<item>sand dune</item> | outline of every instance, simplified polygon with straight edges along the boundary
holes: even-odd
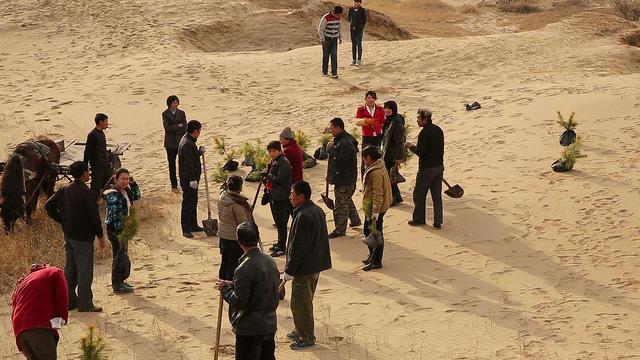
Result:
[[[166,96],[177,93],[189,118],[204,122],[202,143],[211,147],[213,135],[223,135],[232,147],[248,141],[275,139],[284,125],[303,130],[316,141],[329,119],[338,115],[350,121],[366,90],[377,89],[380,99],[396,99],[410,121],[409,141],[419,133],[413,121],[416,107],[430,106],[446,135],[445,178],[466,188],[462,199],[446,199],[443,231],[407,227],[416,158],[403,168],[409,183],[400,186],[406,201],[385,217],[387,245],[383,271],[366,273],[356,270],[365,251],[359,228],[347,231],[348,237],[331,240],[334,268],[322,274],[315,304],[318,346],[311,351],[292,353],[284,336],[293,326],[287,299],[279,307],[278,359],[599,359],[640,357],[636,325],[640,319],[637,272],[640,235],[639,209],[640,48],[622,44],[620,38],[639,28],[602,10],[582,10],[526,32],[527,21],[492,12],[454,17],[438,30],[456,28],[446,36],[394,41],[366,41],[364,67],[349,68],[350,46],[345,42],[340,50],[340,80],[319,77],[321,49],[312,40],[316,2],[261,1],[163,2],[77,1],[6,1],[0,11],[3,46],[0,50],[0,92],[4,101],[0,109],[0,154],[5,157],[11,145],[33,134],[48,133],[71,139],[83,139],[91,128],[93,115],[100,110],[110,115],[109,139],[134,143],[122,160],[140,182],[145,196],[161,207],[162,220],[145,224],[135,248],[131,282],[137,289],[133,295],[117,296],[109,292],[109,263],[98,265],[93,289],[105,314],[73,314],[70,324],[61,333],[60,358],[78,358],[78,340],[88,324],[96,324],[106,336],[112,359],[204,359],[212,356],[217,298],[213,286],[220,260],[214,239],[179,237],[179,198],[168,191],[160,116]],[[557,112],[576,112],[587,158],[580,159],[572,173],[557,174],[549,166],[559,155]],[[414,37],[436,32],[407,19],[410,1],[397,5],[371,0],[371,6]],[[0,354],[7,359],[20,359],[13,344],[7,306],[0,307]],[[317,199],[324,186],[325,162],[305,172]],[[260,207],[255,214],[267,243],[276,238],[268,210]],[[223,358],[233,358],[233,335],[225,318],[223,329]],[[483,109],[466,113],[463,104],[478,100]],[[208,165],[222,160],[211,150],[207,155]],[[428,4],[417,2],[413,13],[422,14]],[[250,183],[243,191],[252,197],[256,186]],[[291,26],[295,33],[270,27]],[[435,17],[455,11],[446,7]]]

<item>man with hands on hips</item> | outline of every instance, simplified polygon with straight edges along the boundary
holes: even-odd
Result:
[[[197,212],[198,190],[202,169],[200,157],[207,151],[204,146],[197,147],[196,142],[201,133],[202,125],[198,120],[192,120],[187,123],[187,132],[182,138],[178,147],[179,169],[179,179],[183,194],[181,213],[181,224],[183,236],[189,238],[193,238],[192,232],[201,232],[205,230],[197,223]]]

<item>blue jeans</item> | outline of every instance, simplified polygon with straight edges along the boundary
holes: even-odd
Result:
[[[362,47],[363,33],[363,29],[360,30],[352,29],[350,31],[352,46],[352,54],[353,62],[360,61],[362,60],[362,54],[363,50]]]
[[[322,70],[323,74],[327,74],[328,72],[329,58],[331,58],[331,75],[337,75],[338,66],[337,57],[338,42],[338,38],[325,38],[325,43],[323,46],[323,57]]]

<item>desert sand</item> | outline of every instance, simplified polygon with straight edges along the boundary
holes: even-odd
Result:
[[[490,5],[467,13],[457,8],[475,2],[453,2],[372,0],[364,5],[382,14],[365,39],[364,66],[348,67],[351,49],[347,38],[340,49],[340,80],[320,77],[321,50],[312,37],[316,22],[327,5],[304,1],[260,0],[164,1],[7,0],[0,2],[0,97],[0,154],[4,160],[16,143],[39,133],[56,138],[84,140],[97,111],[109,114],[108,140],[133,143],[121,160],[141,184],[144,199],[157,206],[157,219],[146,221],[133,248],[132,295],[120,296],[110,293],[109,260],[97,265],[93,289],[96,303],[106,310],[100,314],[71,313],[70,323],[61,331],[60,359],[78,359],[79,340],[88,325],[95,324],[108,341],[110,359],[204,359],[213,357],[218,294],[213,288],[220,260],[215,238],[183,239],[179,223],[180,196],[170,193],[162,139],[161,115],[167,95],[177,94],[189,119],[199,119],[204,125],[200,143],[208,146],[207,161],[211,168],[222,158],[213,151],[213,136],[223,136],[232,147],[248,141],[275,139],[285,125],[312,136],[311,153],[331,117],[339,116],[350,122],[367,89],[377,90],[380,100],[395,99],[411,124],[408,140],[415,141],[419,130],[414,121],[416,108],[426,106],[434,110],[434,121],[446,132],[445,178],[465,188],[463,199],[446,198],[443,230],[409,227],[412,185],[418,163],[415,156],[402,170],[409,181],[401,186],[405,202],[385,215],[386,250],[383,269],[366,273],[358,270],[365,251],[360,227],[331,242],[333,268],[321,275],[315,302],[317,347],[303,352],[290,351],[285,335],[294,326],[287,298],[278,308],[277,358],[291,359],[640,359],[640,279],[638,275],[640,244],[640,48],[623,44],[619,38],[639,27],[618,17],[603,3],[543,3],[545,11],[528,15],[503,14]],[[556,110],[566,115],[575,110],[585,155],[570,173],[552,173],[550,165],[561,153]],[[21,359],[13,341],[7,293],[0,307],[0,358]],[[256,217],[266,244],[277,237],[267,207],[257,207]],[[323,190],[326,161],[304,173],[312,185],[316,202]],[[232,359],[234,337],[225,314],[222,337],[222,358]],[[476,100],[482,104],[481,110],[466,112],[463,105]],[[200,189],[200,218],[206,218],[204,188]],[[256,184],[246,184],[244,193],[252,198]],[[214,215],[218,184],[212,184]],[[327,210],[328,226],[333,229],[331,212]],[[41,211],[35,221],[49,221]]]

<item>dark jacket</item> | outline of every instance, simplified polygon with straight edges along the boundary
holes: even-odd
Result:
[[[267,181],[270,181],[272,185],[270,191],[272,200],[284,200],[288,198],[291,190],[291,168],[289,162],[285,156],[281,155],[270,163],[268,169]]]
[[[109,158],[106,144],[106,137],[103,131],[95,128],[88,134],[85,146],[83,162],[90,164],[91,168],[105,168],[109,166]]]
[[[60,189],[46,201],[45,208],[48,215],[57,222],[61,223],[64,234],[71,239],[79,241],[87,241],[92,242],[96,236],[100,237],[103,236],[103,230],[97,202],[93,193],[85,183],[77,179],[70,184]]]
[[[399,113],[386,117],[383,129],[383,157],[385,162],[394,162],[397,160],[403,160],[403,151],[405,140],[406,140],[404,130],[405,119]]]
[[[188,187],[191,181],[200,181],[201,173],[201,160],[200,158],[201,154],[196,145],[196,139],[189,134],[185,134],[182,138],[178,147],[179,173],[180,183],[182,187]]]
[[[223,288],[222,295],[229,304],[230,310],[230,321],[236,334],[243,336],[263,335],[275,333],[277,329],[277,323],[276,310],[279,304],[279,291],[280,275],[276,264],[272,257],[261,252],[258,248],[254,248],[242,256],[239,260],[239,265],[234,272],[233,285]]]
[[[304,153],[301,147],[297,143],[296,139],[292,139],[288,144],[284,146],[283,154],[289,162],[291,167],[291,178],[292,184],[303,179],[304,157]]]
[[[419,157],[419,169],[423,169],[443,165],[444,149],[444,136],[441,128],[434,124],[427,124],[419,133],[417,145],[414,145],[409,149]]]
[[[306,201],[293,210],[293,220],[287,244],[287,256],[285,268],[285,272],[292,276],[314,274],[331,268],[332,267],[329,241],[325,215],[324,211],[310,200]]]
[[[367,18],[366,9],[361,6],[357,9],[351,6],[348,10],[348,20],[350,23],[350,29],[355,30],[363,30],[366,24]]]
[[[177,149],[181,140],[181,139],[186,132],[187,124],[186,115],[184,111],[177,109],[175,117],[169,108],[167,108],[162,114],[163,127],[165,131],[164,142],[164,147],[166,148]],[[182,123],[182,127],[177,126]]]
[[[334,138],[332,147],[329,151],[329,159],[328,174],[329,183],[335,185],[354,185],[357,181],[357,145],[358,141],[345,131],[344,131],[339,135]]]
[[[105,225],[112,225],[118,234],[120,234],[124,227],[124,218],[130,213],[127,200],[124,194],[118,191],[113,186],[103,193],[106,205]],[[138,184],[134,182],[130,184],[130,186],[124,189],[131,204],[140,198],[141,194]]]

